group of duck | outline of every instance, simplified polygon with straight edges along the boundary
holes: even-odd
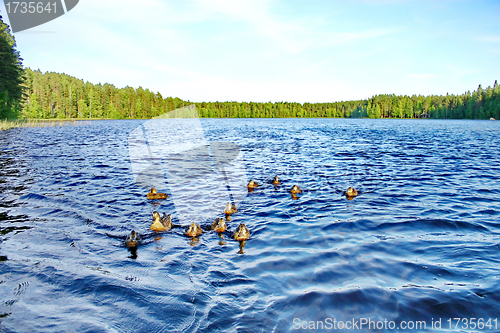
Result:
[[[168,231],[177,226],[172,223],[172,215],[164,213],[162,217],[156,210],[152,213],[153,219],[150,230],[158,233]],[[250,238],[250,233],[245,224],[241,223],[232,234],[232,238],[241,243]],[[206,230],[217,232],[220,235],[227,230],[227,226],[225,220],[221,218],[216,218],[214,222]],[[135,248],[142,242],[139,233],[134,230],[128,236],[125,241],[125,246],[129,248]],[[205,231],[197,224],[193,221],[184,233],[187,236],[193,238],[200,236]],[[150,192],[146,194],[148,200],[162,200],[168,198],[168,195],[164,193],[158,193],[155,188],[151,188]],[[230,221],[230,216],[237,212],[236,205],[228,202],[225,207],[224,212],[227,221]],[[297,185],[293,185],[290,191],[293,199],[298,199],[297,194],[302,193],[302,191]],[[351,199],[358,195],[358,191],[353,188],[349,187],[345,193],[347,198]],[[257,182],[250,180],[247,186],[250,193],[259,186]],[[271,183],[275,186],[281,185],[277,175]]]

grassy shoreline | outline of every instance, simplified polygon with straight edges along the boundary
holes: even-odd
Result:
[[[34,119],[18,120],[20,119],[12,120],[0,120],[0,131],[7,130],[15,128],[40,127],[53,127],[58,126],[77,125],[88,124],[88,121],[93,120],[106,120],[104,119],[85,119]]]

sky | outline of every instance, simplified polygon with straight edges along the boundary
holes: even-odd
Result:
[[[68,74],[93,83],[110,83],[119,88],[127,86],[147,88],[152,91],[194,102],[210,101],[267,102],[283,101],[309,103],[364,99],[379,94],[417,95],[446,94],[459,94],[477,89],[479,83],[485,88],[500,78],[500,1],[439,0],[435,1],[387,0],[328,1],[324,0],[166,0],[81,0],[76,7],[59,18],[34,28],[14,34],[25,67]],[[3,1],[0,8],[4,22],[9,23]]]

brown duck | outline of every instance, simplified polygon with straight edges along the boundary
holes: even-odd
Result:
[[[203,231],[200,226],[193,222],[191,224],[186,231],[186,233],[185,234],[190,237],[196,237],[202,234],[203,232]]]
[[[154,219],[150,227],[150,231],[151,230],[159,232],[164,231],[169,231],[172,227],[171,214],[168,214],[164,213],[163,217],[160,217],[160,214],[156,211],[154,212],[153,213],[153,219]]]
[[[211,226],[211,230],[213,230],[216,232],[221,233],[227,230],[226,224],[224,220],[221,218],[217,218],[213,223]]]
[[[248,239],[250,237],[250,233],[245,224],[240,224],[237,229],[233,234],[232,236],[235,240],[240,241],[244,241]]]
[[[154,200],[162,199],[166,199],[168,196],[164,193],[157,193],[157,190],[153,187],[147,195],[147,199]]]

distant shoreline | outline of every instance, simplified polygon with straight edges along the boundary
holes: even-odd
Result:
[[[121,119],[105,118],[85,118],[63,119],[53,118],[55,119],[37,119],[15,120],[0,120],[0,131],[16,128],[50,127],[52,127],[87,125],[92,121],[105,121],[128,120],[154,120],[150,118],[125,118]],[[222,117],[220,118],[169,118],[155,119],[157,120],[180,119],[332,119],[355,120],[367,119],[378,120],[430,120],[428,121],[437,120],[441,121],[446,120],[482,121],[488,120],[486,119],[445,119],[423,118],[353,118],[331,117],[282,117],[278,118],[274,117],[262,118],[257,117],[249,118],[238,118]]]
[[[141,87],[135,88],[129,86],[118,88],[108,83],[93,84],[69,75],[52,72],[43,73],[26,68],[24,72],[25,80],[25,96],[20,103],[17,117],[23,119],[86,118],[115,119],[148,119],[162,115],[175,110],[194,105],[200,118],[365,118],[448,119],[487,119],[491,117],[500,119],[500,87],[497,81],[491,86],[483,89],[481,85],[473,92],[468,91],[458,95],[405,95],[383,94],[360,100],[314,103],[282,102],[240,102],[234,101],[216,102],[194,102],[176,97],[165,97],[161,94]]]

